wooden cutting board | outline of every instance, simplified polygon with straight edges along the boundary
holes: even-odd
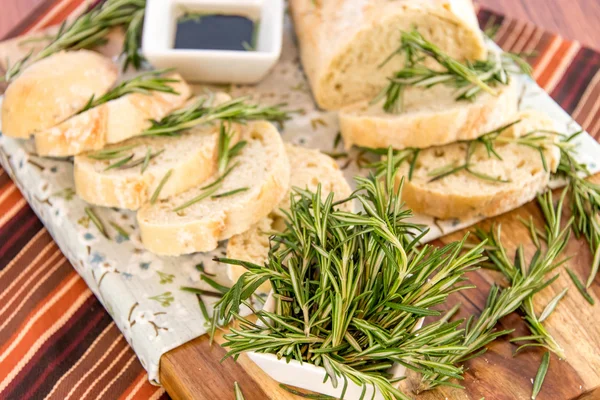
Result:
[[[545,322],[547,329],[565,350],[566,360],[560,360],[552,354],[548,372],[538,399],[587,399],[600,399],[600,278],[600,274],[589,291],[597,304],[591,307],[583,298],[562,268],[560,278],[549,287],[535,296],[537,311],[541,312],[550,299],[565,287],[570,289],[554,312]],[[299,399],[284,390],[246,357],[242,355],[236,363],[231,359],[220,362],[226,351],[217,344],[223,342],[222,331],[211,348],[206,335],[173,350],[162,357],[160,367],[160,378],[168,393],[175,399],[193,399],[212,400],[233,398],[233,382],[238,382],[247,400],[272,399]],[[519,314],[513,313],[500,322],[498,329],[516,329],[513,333],[492,343],[485,354],[468,362],[464,381],[459,383],[466,389],[442,388],[416,395],[410,391],[419,377],[412,376],[404,382],[403,388],[417,399],[438,400],[451,399],[478,400],[484,398],[490,400],[530,399],[532,384],[544,351],[533,348],[513,357],[517,345],[508,342],[512,338],[529,334]],[[517,210],[483,222],[478,225],[487,229],[493,222],[502,224],[502,240],[509,251],[513,251],[522,242],[529,257],[535,252],[535,246],[531,243],[528,231],[519,221],[518,217],[528,218],[531,214],[538,226],[543,227],[543,220],[536,202],[532,202]],[[469,274],[470,281],[478,287],[450,297],[449,304],[462,303],[460,316],[479,315],[492,282],[504,283],[501,276],[487,270],[479,270]],[[572,257],[567,264],[584,282],[588,275],[592,255],[585,240],[571,239],[565,254]],[[436,242],[441,245],[462,238],[467,229],[447,236]],[[600,175],[595,175],[594,180],[600,182]]]

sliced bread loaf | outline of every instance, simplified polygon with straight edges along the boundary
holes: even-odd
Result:
[[[76,155],[89,151],[101,149],[107,144],[118,143],[141,134],[145,129],[151,126],[151,120],[160,119],[173,110],[182,106],[190,98],[191,91],[189,87],[177,73],[168,77],[179,80],[169,84],[178,94],[154,91],[150,94],[134,93],[123,96],[90,109],[67,120],[49,129],[36,133],[35,138],[36,152],[42,156],[55,156],[59,157]]]
[[[204,184],[172,197],[142,206],[138,212],[137,217],[143,244],[149,250],[160,255],[177,255],[214,250],[218,245],[218,241],[227,239],[248,229],[267,215],[282,199],[289,187],[290,166],[282,140],[276,128],[268,122],[260,121],[244,125],[239,139],[247,142],[241,151],[230,163],[232,167],[231,173],[213,177]]]
[[[472,0],[342,0],[334,1],[290,0],[289,5],[299,43],[303,67],[309,79],[316,102],[324,109],[337,109],[356,102],[375,97],[387,83],[387,78],[403,64],[403,57],[396,57],[381,68],[381,63],[399,47],[401,31],[409,31],[415,28],[452,57],[460,60],[485,58],[486,52],[483,37],[479,28]]]
[[[452,170],[464,165],[469,142],[458,143],[421,150],[415,162],[411,180],[408,178],[410,167],[407,162],[401,166],[398,176],[398,181],[404,176],[404,183],[402,197],[408,207],[419,213],[423,213],[443,219],[456,218],[491,217],[511,210],[531,200],[548,185],[551,171],[555,171],[559,163],[560,153],[557,147],[553,145],[556,136],[548,134],[543,151],[548,169],[545,168],[538,150],[512,141],[495,140],[493,146],[500,158],[488,153],[484,144],[480,143],[474,146],[468,170],[464,169],[448,173]],[[531,112],[524,112],[517,115],[512,119],[522,121],[507,129],[499,137],[508,138],[520,137],[535,130],[552,130],[554,126],[553,121],[543,114]],[[494,180],[484,179],[475,175],[482,174]]]
[[[413,87],[405,89],[403,111],[398,114],[386,113],[383,109],[383,100],[374,104],[365,101],[343,109],[339,113],[340,130],[347,148],[353,145],[375,148],[386,148],[390,146],[398,150],[409,147],[422,148],[441,145],[462,140],[470,140],[503,124],[508,116],[513,115],[517,112],[517,85],[514,79],[510,85],[497,87],[498,96],[487,93],[480,93],[473,102],[461,100],[457,102],[457,90],[443,85],[437,85],[426,89]]]
[[[2,133],[10,137],[27,138],[32,134],[48,129],[62,122],[83,108],[92,96],[98,97],[105,93],[116,82],[118,75],[117,66],[108,59],[95,52],[84,50],[66,52],[60,52],[39,61],[26,68],[7,88],[2,105]]]
[[[116,145],[110,145],[99,152],[76,156],[74,166],[75,189],[78,195],[87,202],[101,206],[122,208],[136,210],[149,201],[154,193],[158,193],[157,199],[164,199],[185,191],[205,181],[215,172],[219,137],[219,126],[196,127],[177,136],[155,137],[140,137],[131,139]],[[169,176],[159,192],[156,190],[167,173]],[[120,167],[112,167],[122,160],[129,160]],[[144,169],[144,161],[147,156],[149,161]]]
[[[351,189],[335,161],[330,157],[315,150],[298,147],[287,143],[286,148],[291,167],[290,186],[309,189],[314,192],[320,182],[323,200],[331,193],[335,195],[334,200],[346,199],[351,193]],[[290,192],[283,198],[278,207],[246,232],[234,236],[229,239],[227,247],[227,257],[251,262],[261,266],[266,260],[269,249],[269,237],[271,232],[283,230],[285,226],[283,221],[284,215],[280,209],[288,210],[290,206]],[[246,271],[242,266],[228,265],[228,274],[233,283]],[[259,287],[258,292],[267,293],[270,289],[270,284],[266,282]],[[340,204],[340,208],[349,211],[351,210],[351,202]]]

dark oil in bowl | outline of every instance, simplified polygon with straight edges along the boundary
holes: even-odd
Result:
[[[211,15],[189,14],[185,14],[178,19],[174,47],[176,49],[217,50],[229,50],[240,51],[255,50],[257,24],[247,17],[235,15],[223,15],[219,14]]]

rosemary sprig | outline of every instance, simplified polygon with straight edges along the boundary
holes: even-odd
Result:
[[[123,153],[138,146],[136,145],[125,145],[127,146],[116,147],[99,150],[95,152],[89,153],[88,152],[87,157],[97,160],[108,160],[118,158],[123,156]]]
[[[145,13],[145,7],[134,12],[131,20],[126,29],[122,55],[123,54],[125,58],[123,65],[123,71],[126,71],[130,65],[139,70],[145,60],[144,56],[139,52]]]
[[[77,114],[80,114],[90,109],[113,100],[132,93],[139,93],[147,95],[154,91],[175,94],[179,94],[168,84],[178,82],[178,79],[167,78],[160,76],[171,70],[163,69],[164,70],[151,71],[143,73],[136,77],[121,83],[100,97],[99,98],[91,97],[86,104]]]
[[[140,11],[145,10],[146,0],[107,0],[99,3],[70,23],[64,22],[48,45],[35,55],[31,53],[8,68],[4,78],[8,82],[18,75],[26,64],[38,61],[63,50],[72,50],[92,48],[105,43],[108,34],[112,28],[120,26],[127,27],[134,21],[136,25],[130,29],[134,32],[139,32]],[[124,47],[127,61],[131,58],[134,51],[136,52],[139,47],[139,33],[129,33],[130,37]]]
[[[235,136],[235,133],[229,125],[229,130],[222,121],[220,128],[218,146],[218,158],[217,162],[218,168],[218,173],[223,174],[226,170],[231,159],[238,155],[248,142],[243,140],[238,142],[231,146],[231,143]]]
[[[332,195],[322,199],[320,186],[315,193],[296,188],[286,220],[286,231],[273,235],[268,258],[263,266],[239,260],[221,259],[217,261],[242,266],[248,270],[218,303],[216,315],[226,322],[233,318],[240,324],[226,335],[227,356],[236,357],[244,351],[270,352],[288,360],[293,359],[323,367],[334,386],[345,385],[350,380],[360,385],[376,387],[385,398],[408,399],[406,395],[392,385],[387,371],[395,361],[421,373],[436,373],[449,378],[460,378],[463,369],[451,363],[432,360],[464,351],[461,329],[457,329],[460,322],[435,321],[417,330],[416,326],[423,315],[435,314],[431,310],[435,305],[442,304],[450,293],[472,287],[464,283],[464,274],[474,269],[482,260],[482,244],[466,251],[463,240],[438,248],[428,245],[417,247],[426,230],[405,220],[412,214],[401,207],[400,188],[395,187],[393,164],[390,156],[388,173],[380,180],[374,174],[368,178],[356,177],[358,189],[352,196],[362,203],[364,211],[358,214],[340,211],[335,208]],[[271,282],[276,306],[273,312],[265,310],[256,311],[248,300],[257,287],[267,280]],[[241,304],[256,312],[260,325],[239,315]]]
[[[152,121],[152,126],[145,131],[144,135],[154,136],[155,135],[174,135],[198,125],[210,123],[217,120],[242,123],[247,121],[258,120],[266,120],[281,123],[290,118],[288,112],[281,109],[284,104],[272,106],[262,106],[248,103],[248,97],[240,97],[218,105],[211,105],[211,96],[199,98],[196,102],[173,112],[158,121]]]
[[[170,177],[173,171],[171,168],[164,176],[159,183],[152,196],[151,197],[150,202],[151,204],[155,204],[164,186]]]
[[[217,186],[207,189],[202,192],[197,196],[176,207],[171,211],[175,212],[178,212],[183,210],[213,195],[220,187],[220,185],[217,185]]]
[[[561,158],[558,169],[557,175],[566,178],[568,182],[570,207],[574,218],[573,231],[577,237],[583,236],[586,240],[594,257],[590,268],[590,272],[585,285],[586,289],[591,286],[598,272],[600,264],[600,185],[591,181],[587,178],[591,175],[586,165],[577,162],[574,156],[574,152],[569,149],[561,149]],[[580,131],[568,137],[564,142],[570,142],[582,132]]]
[[[391,76],[388,84],[371,103],[375,103],[385,97],[383,109],[389,113],[397,113],[401,111],[403,94],[406,87],[417,87],[428,88],[441,84],[459,89],[456,100],[474,100],[477,95],[483,91],[497,96],[497,90],[493,88],[499,84],[506,85],[510,84],[510,75],[514,73],[531,73],[531,67],[516,55],[508,53],[499,54],[491,51],[488,59],[462,63],[445,53],[433,43],[428,41],[417,31],[401,32],[401,45],[381,64],[384,65],[397,55],[403,55],[405,60],[405,66]],[[428,59],[432,59],[439,65],[438,69],[428,68],[423,61]]]
[[[245,398],[237,381],[235,382],[234,383],[234,388],[235,400],[245,400]]]

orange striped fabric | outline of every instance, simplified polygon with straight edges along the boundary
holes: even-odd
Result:
[[[109,316],[75,272],[27,204],[5,171],[0,169],[0,292],[0,399],[150,399],[169,398],[163,389],[149,384],[144,370]],[[518,52],[535,53],[529,60],[535,69],[534,77],[595,139],[600,139],[600,54],[526,23],[502,18],[485,10],[479,10],[480,25],[484,26],[493,18],[501,24],[496,40],[506,50]],[[50,3],[41,14],[31,17],[27,26],[22,26],[16,34],[37,31],[58,23],[83,4],[85,0],[46,0]]]

